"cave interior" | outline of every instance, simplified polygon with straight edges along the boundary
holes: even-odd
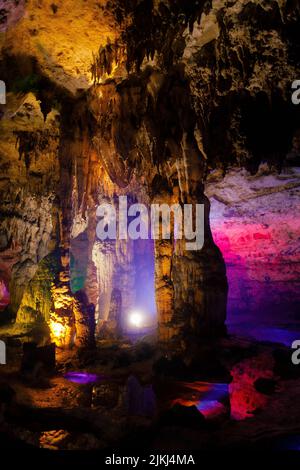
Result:
[[[7,0],[0,14],[0,78],[6,86],[6,100],[0,106],[0,337],[6,345],[6,361],[0,367],[0,434],[5,445],[56,450],[98,450],[122,444],[160,449],[267,448],[300,449],[300,369],[291,362],[293,340],[300,338],[300,247],[300,107],[292,101],[293,83],[300,76],[300,6],[298,0],[203,0],[199,1],[169,0],[64,0],[36,2]],[[203,242],[200,249],[188,250],[188,237],[176,238],[174,229],[167,237],[142,236],[141,223],[134,226],[140,237],[99,238],[99,206],[109,204],[118,218],[124,197],[129,205],[203,207]],[[134,214],[129,212],[126,228],[135,221]],[[114,225],[119,236],[121,223],[119,218]],[[176,226],[174,217],[169,217],[172,230]],[[191,212],[192,223],[196,224],[195,212]]]

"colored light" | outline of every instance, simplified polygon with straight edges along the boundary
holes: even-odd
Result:
[[[100,376],[96,374],[89,373],[85,372],[69,372],[64,375],[64,378],[71,382],[79,384],[85,384],[94,383],[100,380]]]
[[[129,321],[130,325],[136,328],[140,328],[142,326],[144,318],[141,312],[137,311],[132,311],[129,315]]]
[[[65,329],[64,327],[61,323],[53,321],[51,321],[50,324],[51,334],[52,332],[53,337],[58,339],[63,337],[65,333]]]

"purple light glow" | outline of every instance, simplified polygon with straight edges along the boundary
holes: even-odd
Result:
[[[181,396],[172,401],[172,405],[179,404],[187,407],[194,406],[208,419],[212,419],[222,415],[222,414],[226,413],[226,406],[222,403],[228,396],[229,391],[228,384],[218,383],[212,383],[197,381],[199,382],[184,383],[184,390],[181,391]]]
[[[247,330],[247,336],[255,339],[258,341],[268,341],[274,343],[279,343],[284,345],[290,347],[294,340],[298,339],[300,336],[300,330],[299,325],[293,325],[283,328],[273,327],[269,325],[263,325],[256,327],[250,323],[246,323],[243,325],[237,325],[233,324],[230,328],[230,333],[236,335],[243,335]]]
[[[64,378],[69,381],[74,383],[81,384],[87,384],[92,383],[99,382],[103,377],[99,375],[85,372],[69,372],[65,374],[64,373]]]
[[[0,310],[3,310],[10,302],[10,296],[7,284],[4,280],[0,280]]]
[[[268,188],[277,188],[283,181],[275,176],[258,177],[254,180],[237,174],[232,173],[223,184],[220,194],[231,203],[226,205],[211,197],[211,228],[215,242],[219,247],[225,259],[229,287],[227,324],[231,334],[248,334],[251,329],[251,335],[259,340],[278,342],[288,345],[295,336],[295,329],[299,323],[299,307],[300,303],[299,286],[300,253],[299,248],[300,225],[299,220],[299,195],[293,192],[283,191],[257,197],[257,193]],[[289,181],[296,181],[299,175],[295,173]],[[245,194],[250,198],[246,201],[242,200]]]
[[[196,405],[197,409],[208,419],[216,417],[224,413],[225,408],[221,401],[223,399],[228,395],[228,384],[221,384],[215,383],[217,384],[211,384],[206,392],[202,396],[200,401]]]

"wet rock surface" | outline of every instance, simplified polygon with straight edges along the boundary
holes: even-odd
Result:
[[[207,449],[219,448],[272,446],[272,440],[279,447],[287,435],[296,436],[299,432],[299,418],[295,406],[292,418],[289,413],[299,389],[299,379],[288,379],[278,373],[273,356],[273,345],[265,346],[246,339],[229,338],[220,347],[219,359],[230,372],[233,380],[229,383],[221,383],[210,375],[209,380],[184,380],[180,378],[156,376],[152,373],[152,362],[137,362],[126,368],[112,369],[108,366],[99,366],[95,358],[93,365],[77,371],[84,375],[88,371],[94,382],[73,382],[57,373],[50,377],[48,385],[43,387],[24,384],[16,373],[18,364],[14,368],[6,366],[5,375],[6,386],[1,388],[2,408],[1,432],[15,442],[19,441],[23,445],[39,447],[55,450],[76,450],[80,449],[99,450],[116,445],[138,444],[153,449]],[[66,363],[73,370],[77,360],[69,353],[59,357],[60,364]],[[282,351],[290,352],[284,346]]]

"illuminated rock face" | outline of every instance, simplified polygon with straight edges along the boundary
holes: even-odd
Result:
[[[79,89],[88,89],[92,83],[91,67],[93,55],[98,52],[99,47],[106,45],[109,38],[113,43],[119,35],[115,20],[107,8],[104,14],[105,0],[95,0],[78,4],[72,0],[58,1],[47,0],[39,7],[34,0],[26,2],[21,0],[17,8],[14,1],[5,2],[4,9],[10,10],[7,15],[3,15],[0,31],[6,31],[6,36],[0,39],[4,54],[11,56],[27,57],[36,59],[41,70],[42,75],[48,77],[57,84],[66,88],[74,94]],[[24,60],[20,66],[27,67]]]
[[[223,333],[226,314],[226,301],[227,285],[223,260],[217,248],[213,243],[208,222],[209,206],[202,189],[203,167],[203,159],[195,135],[189,131],[195,127],[195,116],[192,109],[187,84],[179,69],[169,76],[157,78],[157,74],[144,74],[140,85],[128,80],[119,87],[110,84],[95,88],[90,98],[90,107],[96,120],[96,143],[100,157],[111,180],[115,185],[117,194],[125,190],[129,196],[135,187],[135,178],[140,179],[140,187],[134,191],[141,203],[146,194],[148,203],[167,204],[204,203],[206,207],[205,232],[205,246],[201,252],[186,251],[184,241],[176,243],[172,240],[163,240],[155,242],[155,279],[159,337],[162,343],[168,344],[174,339],[175,347],[186,348],[191,335],[213,335]],[[214,296],[210,295],[210,289],[214,285]],[[167,86],[171,96],[164,93]],[[157,86],[149,90],[155,81]]]
[[[259,393],[255,386],[255,382],[259,379],[265,379],[272,380],[274,377],[274,373],[272,369],[274,362],[273,358],[266,354],[262,354],[255,358],[247,359],[241,362],[232,369],[231,373],[232,377],[232,381],[229,386],[229,390],[231,411],[231,417],[236,420],[242,420],[248,418],[253,417],[255,412],[265,407],[269,397],[265,394]]]
[[[300,305],[299,284],[300,258],[298,245],[300,236],[299,209],[300,196],[299,191],[299,170],[295,168],[286,168],[281,175],[273,174],[262,166],[260,172],[255,176],[239,171],[230,171],[226,177],[207,184],[207,191],[212,203],[211,226],[215,241],[223,253],[227,267],[227,274],[230,286],[228,301],[228,323],[240,323],[247,320],[251,325],[262,324],[293,322],[297,320]]]
[[[51,306],[43,308],[41,317],[48,322],[52,336],[60,346],[86,346],[92,344],[96,318],[98,335],[105,324],[110,335],[119,335],[120,312],[129,308],[134,301],[135,250],[131,243],[103,244],[96,239],[96,206],[105,200],[112,203],[120,194],[143,203],[203,203],[205,207],[205,244],[201,251],[186,251],[184,242],[158,240],[155,244],[155,289],[160,343],[167,349],[182,352],[201,337],[223,334],[226,314],[227,283],[224,260],[212,237],[209,225],[209,204],[203,189],[207,175],[216,166],[223,171],[230,165],[243,165],[255,173],[261,160],[268,159],[279,169],[288,151],[298,152],[296,142],[300,125],[298,108],[290,104],[290,86],[299,69],[298,36],[299,2],[229,2],[225,0],[192,3],[184,1],[84,2],[77,11],[72,1],[45,1],[41,7],[31,0],[26,3],[24,15],[6,3],[10,10],[1,27],[7,34],[0,36],[0,78],[7,82],[7,106],[1,108],[0,167],[1,171],[0,188],[2,221],[1,230],[0,275],[9,288],[12,311],[19,321],[30,323],[41,312],[36,300],[43,296],[44,262],[56,249],[58,269],[49,281],[47,298]],[[254,235],[260,239],[266,233],[255,229]],[[214,232],[217,244],[223,236]]]
[[[0,27],[0,33],[4,32],[16,25],[25,14],[25,1],[23,0],[16,1],[12,0],[2,0],[0,3],[1,12]]]
[[[51,112],[45,122],[40,107],[33,93],[26,93],[22,95],[17,95],[10,93],[0,122],[1,132],[1,181],[0,185],[2,218],[1,225],[1,248],[0,273],[10,292],[10,306],[15,314],[21,303],[25,288],[36,272],[39,263],[55,246],[54,238],[57,224],[55,195],[59,172],[58,157],[59,132],[57,112]]]

